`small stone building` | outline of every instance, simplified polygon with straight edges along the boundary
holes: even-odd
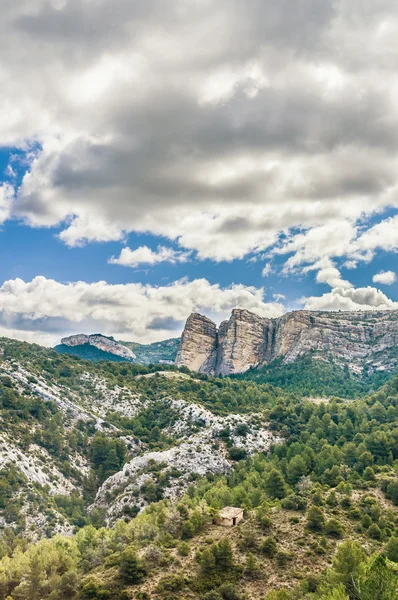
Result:
[[[217,522],[220,525],[228,527],[232,527],[236,525],[243,520],[243,509],[232,507],[225,507],[219,511],[219,518]]]

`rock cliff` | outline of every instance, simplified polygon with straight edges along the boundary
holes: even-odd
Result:
[[[74,347],[75,346],[82,346],[87,344],[95,347],[104,352],[107,352],[128,360],[133,360],[137,357],[132,350],[108,337],[98,334],[89,335],[81,334],[63,338],[61,341],[62,345]]]
[[[325,358],[332,356],[334,360],[342,364],[347,364],[352,371],[360,372],[364,369],[373,370],[392,370],[398,367],[398,311],[338,312],[297,311],[288,313],[277,319],[266,319],[246,310],[234,309],[228,321],[222,322],[219,328],[207,317],[194,313],[188,319],[181,340],[176,362],[198,372],[219,375],[225,375],[244,372],[250,368],[267,364],[278,358],[285,362],[293,362],[300,356],[311,353],[316,357]]]

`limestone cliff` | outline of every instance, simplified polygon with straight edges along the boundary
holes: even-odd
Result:
[[[288,313],[277,319],[263,318],[246,310],[234,309],[228,321],[222,322],[219,328],[208,318],[195,313],[188,318],[181,340],[176,362],[199,372],[221,375],[244,372],[252,367],[264,365],[279,358],[286,362],[293,362],[300,356],[310,353],[319,358],[333,357],[335,361],[348,364],[351,370],[360,372],[365,368],[371,370],[391,370],[398,367],[398,311],[340,312],[297,311]]]
[[[132,350],[108,337],[98,334],[87,335],[83,334],[78,334],[61,339],[61,344],[68,346],[81,346],[87,344],[95,347],[104,352],[107,352],[128,360],[133,360],[137,357]]]
[[[215,323],[208,318],[197,313],[192,313],[188,318],[182,335],[180,344],[176,359],[176,364],[182,365],[187,364],[190,369],[206,373],[214,372],[216,369],[217,347],[218,339],[217,327]]]

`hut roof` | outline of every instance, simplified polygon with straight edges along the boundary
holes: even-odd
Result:
[[[219,513],[221,518],[226,519],[231,519],[235,518],[239,516],[243,513],[243,509],[239,508],[231,507],[226,507],[222,509],[221,509]]]

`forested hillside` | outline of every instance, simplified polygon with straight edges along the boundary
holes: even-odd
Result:
[[[349,369],[348,364],[343,366],[335,362],[331,356],[325,356],[321,359],[310,354],[299,358],[290,363],[285,363],[280,359],[276,360],[269,364],[261,367],[251,369],[243,374],[232,376],[239,380],[249,380],[259,383],[268,383],[281,388],[287,391],[311,397],[325,397],[336,396],[342,398],[358,398],[364,395],[375,391],[393,376],[394,372],[382,370],[372,372],[365,370],[359,373],[353,372]]]
[[[394,378],[374,392],[357,399],[306,399],[301,390],[284,391],[269,383],[203,376],[172,366],[159,369],[124,363],[93,363],[23,343],[2,339],[0,343],[1,455],[0,508],[1,527],[0,598],[17,600],[50,598],[54,600],[179,598],[230,600],[265,598],[269,600],[394,600],[397,596],[398,546],[398,378]],[[227,505],[244,508],[244,521],[232,529],[217,526],[218,511]]]

